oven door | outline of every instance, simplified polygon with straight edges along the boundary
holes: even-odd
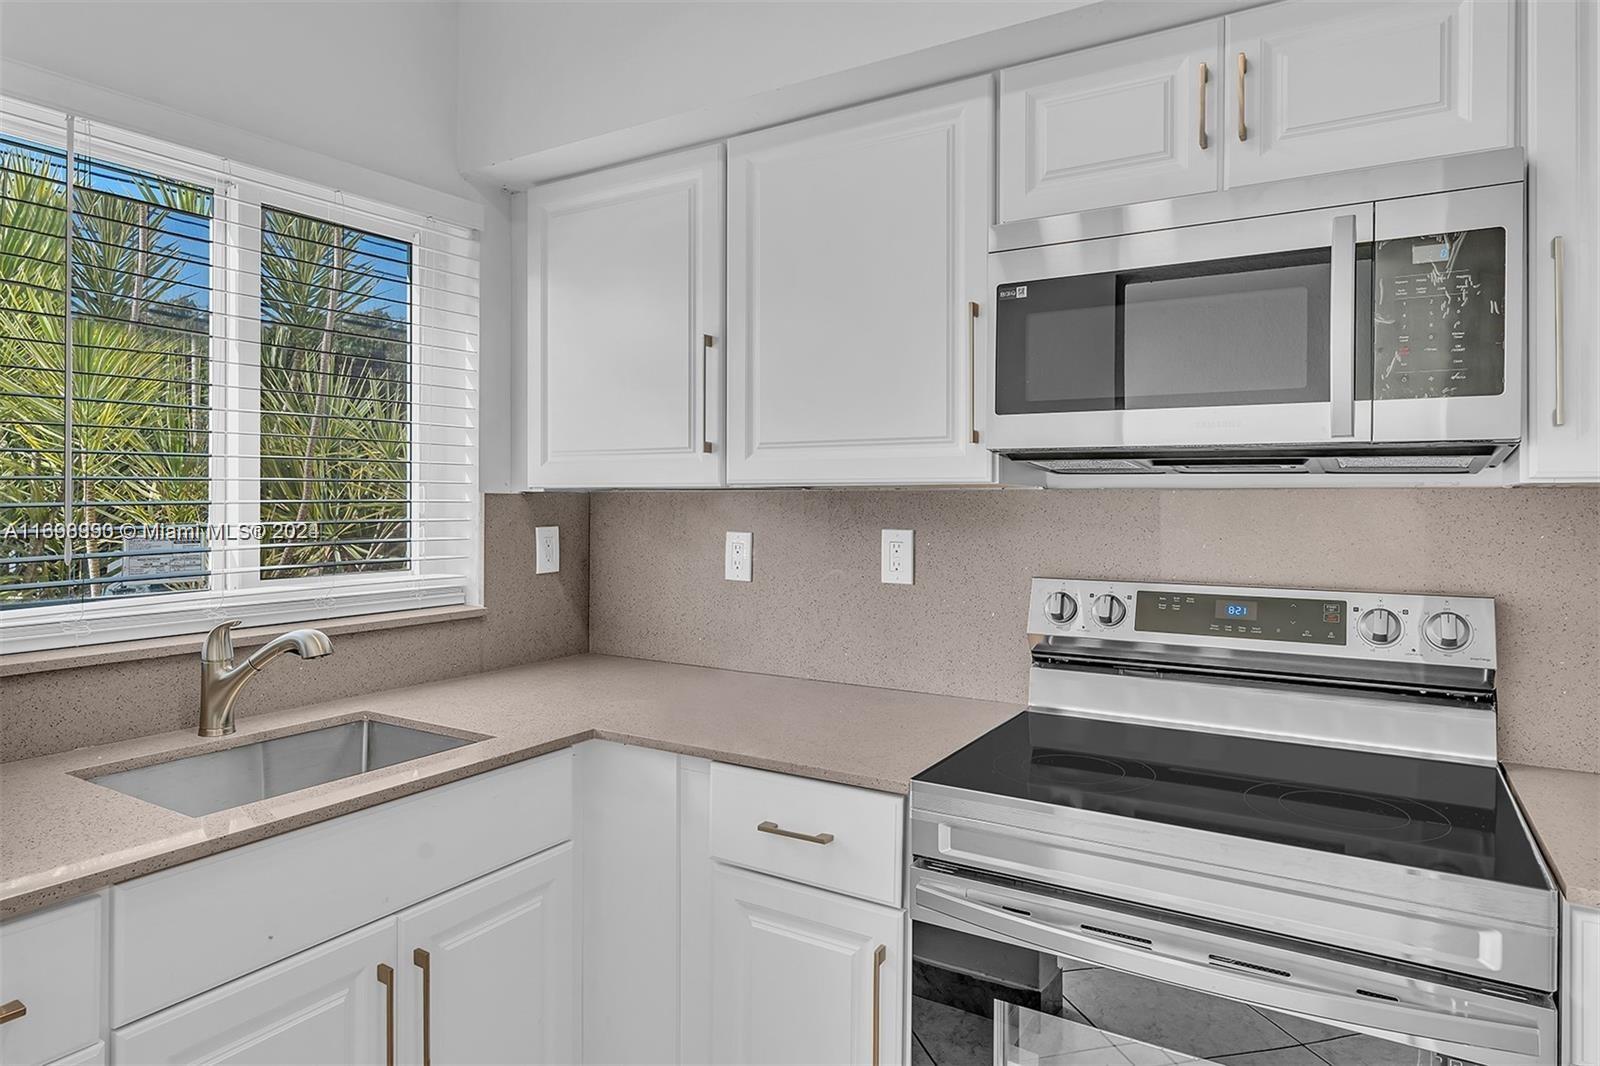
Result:
[[[935,1063],[945,1061],[934,1048],[956,1033],[992,1032],[994,1063],[1171,1063],[1188,1061],[1319,1066],[1408,1064],[1412,1066],[1528,1066],[1556,1061],[1556,1012],[1548,996],[1453,977],[1249,931],[988,875],[926,867],[921,860],[912,868],[912,919],[958,933],[913,939],[915,990],[911,1028]],[[1033,1000],[1011,995],[982,976],[996,944],[1035,950],[1059,976],[1059,986],[1043,988]],[[992,1020],[971,1017],[974,998],[940,994],[974,975],[992,1010]],[[931,961],[918,952],[921,940],[937,941],[942,957]],[[967,1008],[964,1025],[950,999]]]
[[[1370,329],[1356,327],[1369,317],[1373,204],[1330,208],[990,254],[990,279],[996,292],[985,441],[999,451],[1132,447],[1318,444],[1371,441]]]

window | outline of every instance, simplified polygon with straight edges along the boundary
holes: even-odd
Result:
[[[263,623],[465,602],[477,598],[476,388],[477,256],[473,232],[13,102],[0,100],[0,641],[8,652],[205,629],[224,616]]]

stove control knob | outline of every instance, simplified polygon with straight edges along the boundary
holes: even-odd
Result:
[[[1452,651],[1461,649],[1470,642],[1472,631],[1470,623],[1460,614],[1450,611],[1440,611],[1427,618],[1422,629],[1430,644],[1443,651]]]
[[[1400,620],[1394,612],[1383,608],[1374,608],[1363,613],[1358,624],[1358,632],[1368,643],[1376,647],[1387,647],[1399,640],[1402,630]]]
[[[1077,614],[1077,604],[1074,598],[1068,593],[1064,591],[1058,591],[1047,594],[1044,603],[1044,611],[1048,620],[1057,625],[1065,625],[1071,622]]]
[[[1126,616],[1126,609],[1121,599],[1111,594],[1102,594],[1095,597],[1092,603],[1092,609],[1095,620],[1103,627],[1111,628],[1120,624]]]

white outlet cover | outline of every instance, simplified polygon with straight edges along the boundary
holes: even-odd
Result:
[[[752,569],[752,534],[748,532],[738,532],[730,531],[726,533],[725,550],[725,579],[731,581],[750,582]]]
[[[559,527],[555,526],[536,527],[536,574],[541,574],[558,572],[560,568]]]
[[[881,557],[881,583],[912,585],[914,572],[914,532],[910,530],[883,529],[882,534]]]

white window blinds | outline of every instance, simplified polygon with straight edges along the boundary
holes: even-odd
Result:
[[[0,100],[0,652],[199,631],[227,616],[260,624],[475,601],[479,577],[476,430],[478,252],[474,232],[20,103]]]

